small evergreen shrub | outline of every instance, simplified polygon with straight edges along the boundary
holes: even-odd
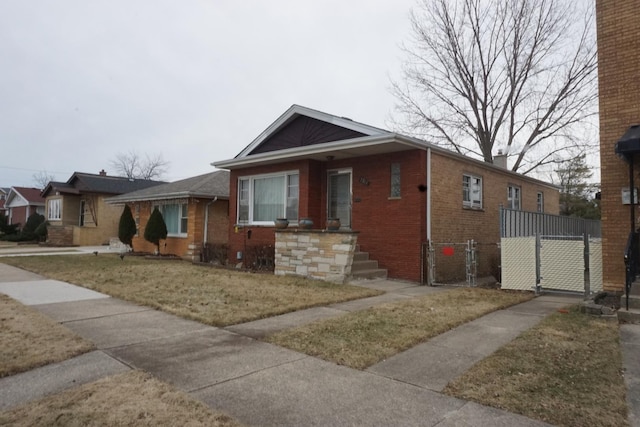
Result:
[[[151,243],[155,244],[157,249],[157,253],[160,254],[160,240],[166,239],[167,235],[167,229],[166,224],[157,206],[153,211],[146,225],[144,233],[144,238]]]
[[[121,215],[119,223],[118,236],[121,242],[129,246],[133,250],[132,240],[135,235],[137,231],[137,227],[130,208],[127,204],[125,206]]]

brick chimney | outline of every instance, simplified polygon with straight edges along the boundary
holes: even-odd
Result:
[[[100,176],[107,176],[107,173],[103,168],[99,173]]]

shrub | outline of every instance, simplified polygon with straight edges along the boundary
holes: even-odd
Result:
[[[28,217],[25,225],[22,229],[20,233],[20,241],[24,241],[35,240],[37,236],[36,237],[35,231],[39,226],[45,222],[45,216],[37,213],[33,213]]]
[[[49,224],[47,221],[43,221],[34,231],[34,233],[37,239],[41,242],[43,242],[47,240],[48,230],[47,228]]]
[[[133,249],[132,239],[135,235],[137,231],[137,227],[130,208],[127,204],[125,206],[121,215],[119,223],[118,236],[121,242],[127,245]]]
[[[160,240],[166,239],[167,235],[167,228],[164,220],[157,206],[153,211],[149,219],[145,228],[144,235],[145,240],[156,245],[158,255],[160,252]]]

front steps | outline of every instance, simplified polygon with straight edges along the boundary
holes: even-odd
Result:
[[[621,306],[617,313],[619,322],[628,323],[640,324],[640,282],[632,283],[631,289],[629,295],[629,311],[626,310],[626,295],[622,295],[621,300]]]
[[[379,268],[378,261],[370,260],[368,252],[361,252],[359,245],[356,245],[356,251],[354,255],[351,271],[350,279],[354,280],[365,279],[376,279],[380,278],[385,279],[387,278],[387,270]]]

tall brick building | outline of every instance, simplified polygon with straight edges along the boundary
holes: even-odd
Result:
[[[623,291],[625,276],[623,255],[627,238],[630,231],[630,217],[629,206],[622,203],[621,190],[629,186],[629,178],[628,165],[614,153],[615,144],[631,125],[640,124],[640,25],[640,8],[637,0],[596,0],[598,44],[601,171],[602,199],[603,265],[603,286],[606,291]],[[640,183],[637,171],[640,171],[640,163],[636,159],[635,168],[636,172],[635,176],[636,188]],[[640,210],[635,210],[637,219]]]

